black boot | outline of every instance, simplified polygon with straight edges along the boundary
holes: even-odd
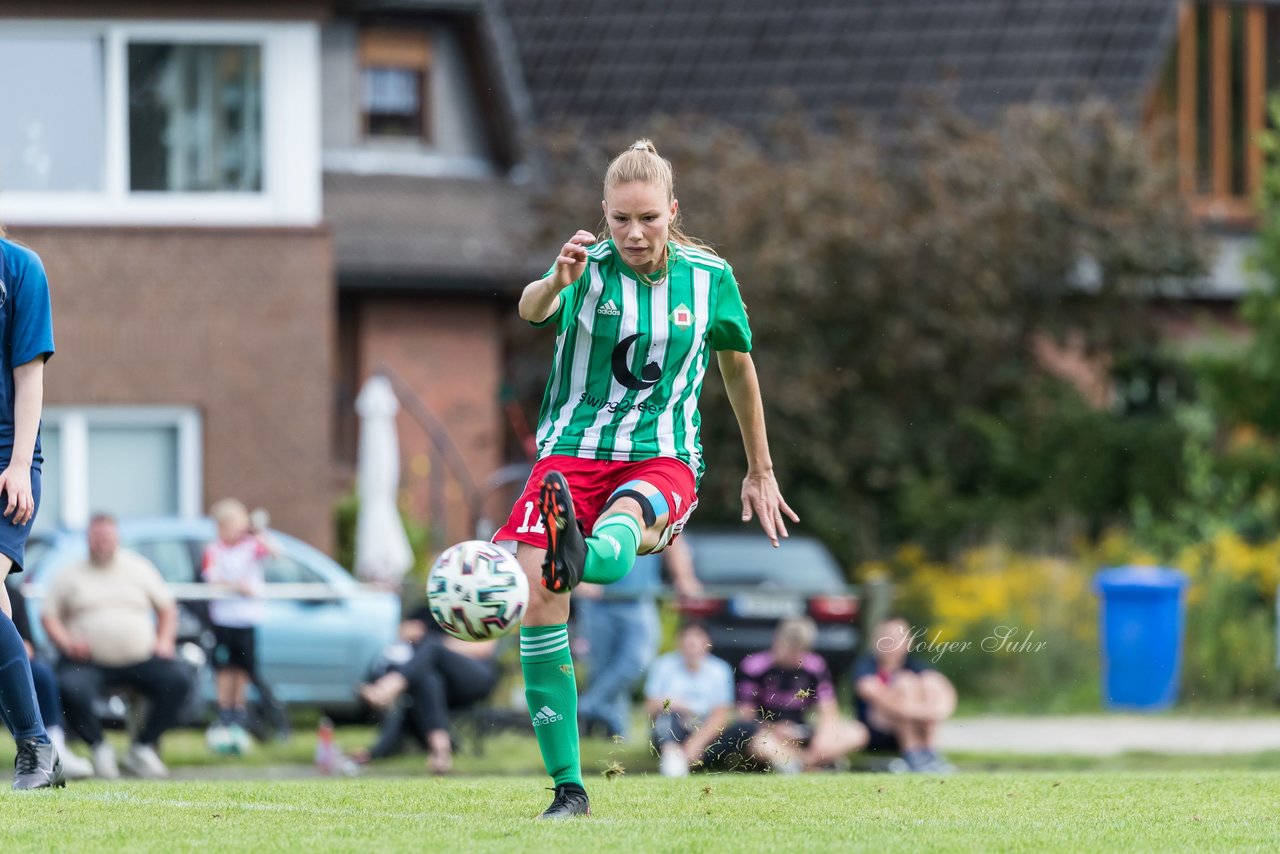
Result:
[[[589,799],[584,789],[574,784],[563,784],[555,787],[552,804],[538,817],[542,819],[561,819],[590,815]]]

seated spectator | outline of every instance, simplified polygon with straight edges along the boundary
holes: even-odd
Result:
[[[845,719],[840,714],[829,669],[823,658],[812,651],[817,628],[809,618],[795,618],[779,623],[771,649],[748,656],[739,666],[738,683],[739,724],[726,730],[715,752],[732,762],[739,756],[748,768],[766,765],[779,772],[790,773],[833,766],[868,743],[867,729],[859,722]]]
[[[575,589],[574,603],[575,629],[586,646],[586,685],[577,702],[581,731],[589,732],[599,725],[609,737],[626,736],[630,728],[633,694],[658,650],[660,626],[657,598],[662,591],[662,570],[664,566],[670,573],[674,589],[681,596],[695,596],[702,590],[694,574],[692,555],[684,540],[676,539],[662,553],[639,556],[627,576],[609,585],[581,584]]]
[[[25,646],[30,662],[33,683],[43,723],[50,740],[62,761],[65,774],[70,779],[83,779],[93,775],[93,767],[87,760],[71,752],[66,743],[61,703],[55,673],[49,664],[37,656],[33,645],[25,599],[20,586],[15,584],[9,588],[13,622]]]
[[[88,532],[89,559],[66,567],[51,581],[41,614],[46,633],[61,655],[57,671],[67,723],[90,746],[96,775],[111,779],[119,776],[115,754],[103,735],[103,726],[93,712],[93,702],[107,685],[124,685],[139,691],[149,702],[149,713],[121,765],[138,776],[151,778],[168,777],[168,770],[157,753],[162,735],[175,724],[192,684],[187,672],[174,657],[177,620],[176,603],[158,570],[142,556],[119,547],[119,534],[114,518],[100,513],[91,520]]]
[[[495,658],[499,641],[465,642],[444,634],[437,626],[427,607],[423,606],[401,624],[400,639],[408,648],[408,654],[389,664],[385,673],[359,688],[359,694],[369,705],[386,712],[374,747],[353,752],[352,757],[358,764],[392,756],[400,751],[406,730],[428,750],[427,768],[434,773],[443,774],[452,770],[453,748],[449,711],[464,708],[485,699],[498,683],[499,669]]]
[[[870,734],[869,749],[902,752],[903,771],[947,773],[955,770],[936,750],[935,741],[939,722],[951,716],[956,708],[956,691],[946,677],[909,654],[911,630],[905,619],[895,617],[883,621],[874,632],[869,652],[854,665],[853,680],[859,719],[866,725]]]
[[[651,667],[645,686],[645,708],[653,722],[652,743],[660,758],[659,770],[665,777],[687,776],[691,765],[704,765],[706,749],[723,731],[730,719],[733,701],[733,671],[726,662],[712,655],[709,634],[701,624],[690,622],[682,625],[677,636],[677,650],[659,657]]]

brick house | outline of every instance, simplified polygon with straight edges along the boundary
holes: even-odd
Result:
[[[326,548],[333,544],[333,502],[349,488],[354,458],[353,396],[368,373],[384,364],[404,378],[451,434],[464,466],[481,478],[502,461],[498,395],[502,291],[524,275],[510,242],[503,246],[496,224],[512,213],[520,170],[518,79],[486,3],[281,1],[202,4],[79,0],[54,4],[0,0],[0,73],[12,84],[0,122],[0,222],[44,257],[52,283],[58,352],[47,375],[44,439],[47,471],[41,525],[79,526],[96,508],[132,515],[197,515],[223,494],[269,508],[277,526]],[[402,426],[407,472],[423,467],[426,436],[407,416]],[[461,497],[449,493],[450,517],[462,526]]]
[[[338,305],[337,456],[344,465],[354,460],[355,430],[352,403],[361,381],[379,368],[392,369],[441,428],[437,437],[453,445],[450,454],[433,445],[421,421],[403,409],[399,421],[407,511],[449,542],[471,536],[468,482],[481,483],[504,462],[501,387],[504,332],[518,288],[541,272],[523,253],[528,105],[513,46],[503,20],[489,2],[347,2],[323,31],[323,84],[326,106],[323,128],[325,217],[334,235]]]
[[[319,38],[324,3],[283,0],[268,3],[230,2],[196,20],[185,3],[0,2],[0,73],[9,84],[0,133],[0,216],[14,236],[42,253],[51,279],[57,353],[47,372],[43,525],[82,525],[90,512],[103,508],[124,515],[201,514],[211,501],[228,494],[270,508],[278,526],[327,546],[333,480],[330,419],[314,417],[330,407],[333,357],[333,240],[321,216]]]

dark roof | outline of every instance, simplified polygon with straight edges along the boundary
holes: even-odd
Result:
[[[494,287],[519,287],[537,275],[523,250],[525,235],[514,231],[502,232],[508,223],[524,221],[525,201],[523,189],[506,181],[330,173],[324,175],[325,218],[334,224],[334,241],[341,286],[359,288],[418,288],[492,291]]]
[[[910,111],[923,93],[943,87],[956,107],[979,116],[1028,100],[1073,101],[1091,94],[1107,98],[1132,115],[1139,111],[1172,47],[1177,15],[1177,0],[628,0],[503,0],[534,104],[535,119],[547,125],[573,119],[600,126],[621,127],[653,113],[707,114],[740,124],[754,125],[776,114],[775,92],[789,91],[820,117],[848,110],[895,119]]]

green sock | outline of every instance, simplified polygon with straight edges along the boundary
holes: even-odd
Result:
[[[572,783],[582,787],[577,716],[577,691],[574,670],[569,648],[567,624],[521,628],[521,665],[524,678],[526,699],[546,770],[556,785]]]
[[[597,521],[591,536],[586,539],[587,551],[583,580],[590,583],[607,584],[617,581],[627,574],[634,565],[638,546],[642,538],[639,524],[629,514],[616,513]]]

